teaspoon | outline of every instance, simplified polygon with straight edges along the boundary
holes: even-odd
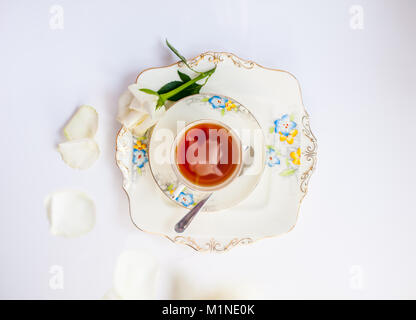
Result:
[[[207,197],[202,200],[193,208],[175,225],[174,229],[177,233],[181,233],[184,232],[198,212],[200,211],[209,199],[211,197],[212,193],[210,193]],[[254,150],[252,146],[244,146],[243,149],[244,154],[243,167],[239,175],[240,176],[242,175],[244,171],[247,167],[251,166],[253,157]]]

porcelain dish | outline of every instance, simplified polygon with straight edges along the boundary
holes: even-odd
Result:
[[[310,128],[309,116],[303,105],[299,83],[293,75],[285,71],[266,68],[251,61],[243,60],[232,54],[220,52],[207,52],[187,62],[194,68],[204,71],[216,66],[216,71],[200,92],[208,99],[213,95],[239,102],[255,118],[263,133],[263,146],[264,171],[259,176],[254,189],[246,194],[241,194],[241,189],[229,190],[228,198],[239,200],[221,206],[208,208],[210,212],[203,212],[197,217],[183,234],[177,234],[172,228],[188,210],[175,199],[184,200],[185,205],[190,198],[168,198],[175,186],[162,192],[161,184],[155,183],[149,164],[148,146],[151,141],[151,132],[142,137],[135,137],[123,126],[117,135],[116,160],[123,176],[123,187],[128,196],[132,221],[140,230],[166,237],[173,242],[186,245],[198,251],[222,252],[237,246],[251,243],[260,239],[281,235],[290,231],[296,224],[301,203],[308,190],[309,181],[316,164],[317,141]],[[163,85],[177,77],[177,70],[191,75],[187,68],[180,62],[166,67],[148,69],[139,74],[136,81],[139,87],[157,90]],[[225,109],[224,114],[228,111],[224,105],[219,109]]]

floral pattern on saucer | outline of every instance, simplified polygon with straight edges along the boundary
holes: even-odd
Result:
[[[292,163],[296,165],[300,165],[301,151],[301,150],[299,147],[297,150],[290,153],[290,157],[292,158]]]
[[[240,106],[235,102],[225,97],[217,96],[218,95],[207,98],[203,98],[202,101],[204,102],[206,101],[210,103],[213,109],[217,109],[221,110],[221,114],[224,115],[226,111],[238,111]]]
[[[268,147],[267,145],[266,158],[266,162],[269,167],[273,167],[277,165],[280,165],[280,160],[278,156],[279,155],[275,147],[269,145]]]
[[[170,198],[186,208],[192,207],[196,205],[197,201],[196,200],[197,196],[193,193],[187,188],[180,185],[178,186],[172,183],[168,183],[160,186],[164,187],[163,188],[163,192],[167,194]]]
[[[212,106],[215,109],[221,108],[225,108],[227,100],[226,98],[223,98],[219,96],[212,96],[212,97],[208,99],[208,101]]]
[[[144,135],[143,137],[134,138],[133,143],[133,154],[132,161],[133,165],[138,173],[141,174],[143,173],[143,169],[145,165],[148,161],[147,142],[147,139]]]
[[[280,138],[280,141],[285,141],[289,144],[293,144],[294,140],[298,133],[298,129],[295,129],[297,125],[293,120],[293,116],[294,115],[290,116],[286,114],[281,117],[281,118],[274,121],[275,126],[274,128],[274,132],[279,134]]]
[[[293,114],[284,114],[279,118],[273,121],[274,126],[270,127],[268,139],[269,144],[266,147],[266,164],[271,168],[279,172],[279,175],[285,177],[294,175],[298,170],[301,163],[301,159],[300,136],[298,135],[297,124],[295,120],[296,116]]]
[[[194,204],[193,194],[189,193],[182,192],[174,199],[181,204],[186,207],[188,207]]]

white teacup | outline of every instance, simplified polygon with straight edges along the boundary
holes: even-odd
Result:
[[[240,139],[234,130],[221,121],[210,119],[201,119],[187,124],[177,135],[172,143],[171,154],[171,161],[173,169],[179,181],[183,184],[194,190],[205,192],[211,192],[220,190],[231,183],[240,173],[242,166],[242,145]],[[184,143],[189,142],[189,138],[193,138],[197,138],[193,145],[200,143],[196,150],[185,150]],[[205,148],[206,153],[203,157],[198,158],[193,151],[200,151]],[[198,183],[194,180],[209,180],[205,177],[213,177],[214,181],[203,183]],[[205,132],[200,129],[202,127],[209,128],[208,138]],[[228,145],[230,140],[227,138],[231,138],[231,160],[229,155],[230,149]],[[208,151],[206,144],[212,143],[213,139],[215,144],[212,147],[208,146]],[[228,170],[224,173],[220,168],[224,168]],[[201,144],[200,138],[205,139]],[[184,154],[178,155],[179,150]],[[221,135],[219,143],[217,138]],[[193,165],[188,165],[193,160]],[[223,139],[228,139],[225,143]],[[193,170],[193,175],[189,167]],[[192,181],[190,177],[194,178]],[[190,170],[184,171],[186,169]]]

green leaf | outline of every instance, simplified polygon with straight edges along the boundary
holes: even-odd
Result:
[[[296,171],[296,169],[289,169],[282,171],[280,174],[280,176],[289,176],[295,173]]]
[[[138,90],[144,92],[145,92],[145,93],[154,95],[158,95],[158,93],[152,90],[144,88]]]
[[[157,110],[165,104],[165,100],[161,97],[160,96],[157,102],[156,108],[155,109]]]
[[[172,101],[176,101],[190,95],[198,94],[203,86],[209,78],[215,71],[217,67],[215,67],[207,71],[201,73],[196,77],[186,82],[178,81],[173,81],[166,84],[158,90],[159,98],[156,106],[156,110],[162,106],[167,100]],[[205,78],[207,79],[204,84],[198,84],[197,82]]]
[[[180,78],[184,83],[190,81],[191,79],[191,77],[186,74],[181,72],[179,70],[177,71]]]
[[[194,71],[189,65],[187,62],[185,57],[183,56],[170,44],[166,38],[166,43],[170,50],[185,64],[190,70]]]
[[[267,145],[266,147],[270,150],[272,150],[276,151],[276,148],[272,145]]]
[[[221,115],[224,116],[225,114],[225,109],[222,109],[221,111]]]
[[[171,91],[177,88],[183,84],[183,82],[179,81],[173,81],[171,82],[170,82],[161,87],[157,92],[159,94],[163,94]]]
[[[269,133],[273,133],[275,129],[273,128],[275,127],[270,127],[269,129]]]
[[[177,101],[185,97],[199,93],[202,87],[203,86],[195,83],[193,84],[181,91],[175,95],[169,98],[168,100],[173,101]]]
[[[201,102],[205,102],[209,101],[209,98],[205,98],[201,99]]]
[[[293,114],[291,114],[289,118],[291,121],[294,121],[295,115]]]
[[[199,93],[201,88],[203,86],[195,83],[179,92],[173,96],[168,98],[167,100],[172,101],[177,101],[187,96],[188,96]],[[171,91],[177,88],[182,85],[183,85],[183,82],[177,81],[173,81],[168,83],[158,90],[158,94],[163,94]]]

